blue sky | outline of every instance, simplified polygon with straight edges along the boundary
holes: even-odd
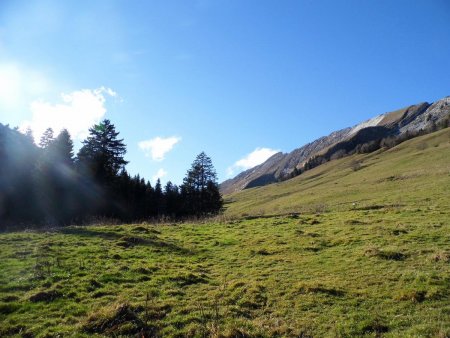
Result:
[[[134,1],[104,0],[92,1],[0,0],[0,122],[14,126],[30,126],[39,134],[44,127],[69,128],[78,146],[91,124],[108,117],[116,126],[127,145],[128,170],[151,180],[158,175],[179,185],[196,155],[203,150],[211,157],[221,181],[262,160],[277,150],[287,152],[335,130],[353,125],[376,115],[422,101],[431,102],[450,94],[450,2],[446,0],[366,0],[328,1],[313,0],[257,1],[233,0]]]

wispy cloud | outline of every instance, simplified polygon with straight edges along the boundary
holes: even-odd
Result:
[[[227,168],[227,176],[231,176],[238,172],[252,168],[262,163],[275,154],[280,151],[269,148],[256,148],[255,150],[244,157],[237,161],[231,166]]]
[[[160,161],[164,160],[165,156],[177,143],[181,141],[180,137],[173,136],[167,138],[157,137],[149,140],[145,140],[138,143],[139,148],[148,156],[152,158],[152,159],[156,161]]]
[[[163,177],[167,176],[167,171],[166,171],[162,168],[160,168],[155,175],[152,176],[152,182],[155,183],[158,179],[162,179]]]
[[[107,110],[105,104],[107,96],[116,97],[117,93],[110,88],[101,87],[96,89],[84,89],[72,92],[68,94],[61,94],[62,103],[51,103],[40,100],[33,101],[30,105],[32,116],[30,121],[25,121],[21,126],[22,130],[30,127],[34,134],[35,140],[38,140],[44,131],[50,127],[57,133],[64,128],[68,130],[74,139],[84,139],[88,134],[88,129],[94,124],[99,122],[105,114]]]

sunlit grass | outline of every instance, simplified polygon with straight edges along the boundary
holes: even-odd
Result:
[[[337,211],[377,206],[395,206],[404,204],[412,208],[432,208],[436,206],[448,206],[450,197],[450,128],[438,132],[413,139],[388,150],[382,149],[370,154],[360,154],[329,162],[311,170],[293,179],[284,182],[246,190],[227,196],[227,216],[233,216],[284,214],[294,212]]]
[[[255,337],[291,336],[338,337],[358,336],[415,337],[447,337],[450,333],[450,242],[449,181],[449,130],[418,139],[387,152],[356,157],[363,162],[363,168],[354,172],[350,167],[351,159],[335,161],[283,184],[243,192],[235,196],[222,221],[156,225],[146,224],[80,227],[75,226],[47,232],[19,232],[0,234],[0,336],[91,336],[134,335],[138,333],[168,337],[192,336]],[[428,147],[419,151],[415,145],[425,141]],[[260,213],[263,217],[242,217]]]

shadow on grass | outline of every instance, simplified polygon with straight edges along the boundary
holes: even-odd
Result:
[[[113,241],[116,241],[116,245],[126,248],[137,246],[145,246],[157,248],[186,255],[192,255],[194,254],[193,250],[185,248],[173,243],[163,241],[155,235],[151,237],[124,236],[122,233],[97,231],[88,228],[74,227],[60,229],[60,233],[64,234],[90,238],[100,238]]]
[[[298,294],[322,294],[330,296],[338,297],[342,297],[345,295],[345,291],[337,289],[333,287],[326,287],[320,284],[310,284],[306,283],[304,284],[300,284],[297,289]]]
[[[377,204],[373,205],[370,205],[354,208],[354,210],[360,210],[364,211],[371,210],[391,209],[398,209],[405,206],[403,205],[405,204],[392,204],[382,205]]]
[[[389,250],[381,250],[377,248],[372,247],[365,249],[365,255],[369,257],[377,257],[385,260],[402,261],[408,258],[408,254],[403,253],[401,252]]]
[[[104,239],[113,240],[118,239],[124,235],[114,232],[110,232],[96,231],[92,229],[90,229],[86,227],[67,227],[59,230],[60,233],[70,235],[75,235],[83,237],[88,237],[92,238],[97,237]]]

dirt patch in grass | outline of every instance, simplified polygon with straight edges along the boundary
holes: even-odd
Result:
[[[94,292],[92,295],[93,298],[99,298],[112,294],[107,292],[101,291],[96,291],[98,292]]]
[[[353,220],[353,219],[351,220],[346,220],[345,223],[347,225],[365,225],[366,223],[362,221],[357,220]]]
[[[22,325],[16,325],[18,326],[5,327],[0,329],[0,336],[3,337],[11,336],[30,337],[34,337],[34,335],[28,332],[27,331],[26,327]]]
[[[162,232],[152,227],[154,226],[147,226],[139,225],[141,226],[137,226],[131,229],[131,232],[136,233],[154,234],[159,234]]]
[[[241,290],[237,290],[235,296],[239,296],[238,297],[237,305],[244,309],[251,310],[255,310],[260,309],[266,306],[268,299],[266,293],[266,288],[261,285],[251,285],[245,287]]]
[[[36,294],[30,297],[29,300],[32,302],[50,302],[56,299],[63,297],[63,294],[60,292],[56,290],[52,290],[48,291],[43,291]]]
[[[436,253],[431,257],[432,261],[437,262],[439,262],[450,263],[450,251],[448,250],[444,250],[446,251],[441,251]]]
[[[407,177],[400,175],[392,175],[390,176],[385,178],[384,181],[392,182],[393,181],[403,180],[407,178]]]
[[[165,318],[172,310],[172,306],[168,304],[148,304],[147,306],[142,308],[144,318],[148,321],[161,320]]]
[[[127,248],[132,246],[146,244],[147,242],[148,241],[144,239],[139,237],[131,236],[124,236],[120,238],[117,244],[119,246]]]
[[[309,233],[305,233],[305,237],[306,236],[314,238],[320,237],[320,234],[312,232],[307,232]]]
[[[407,234],[408,232],[408,230],[404,229],[395,229],[393,230],[392,231],[392,235],[398,236],[403,234]]]
[[[300,294],[322,294],[330,296],[341,297],[345,295],[345,292],[336,288],[332,287],[325,286],[319,283],[320,284],[312,283],[302,283],[296,288],[296,292]]]
[[[371,247],[365,250],[365,255],[369,257],[377,257],[385,260],[389,260],[400,261],[405,260],[408,256],[408,255],[401,252],[389,250],[379,250],[381,249]]]
[[[379,320],[375,318],[362,323],[361,328],[361,332],[364,334],[371,333],[375,333],[375,337],[381,337],[382,335],[383,334],[388,332],[389,331],[389,327]]]
[[[309,247],[305,247],[304,249],[305,251],[316,252],[320,252],[318,251],[322,250],[322,248],[313,246],[307,246]]]
[[[14,312],[20,308],[20,306],[16,303],[0,303],[0,314],[2,314],[6,315]]]
[[[150,232],[149,229],[143,226],[138,226],[134,228],[131,231],[134,233],[148,233]]]
[[[159,239],[156,235],[150,235],[150,239],[148,234],[146,238],[139,237],[133,236],[124,236],[120,237],[116,244],[117,245],[124,248],[130,248],[136,246],[145,246],[154,247],[157,251],[162,249],[166,251],[170,251],[180,253],[187,255],[194,254],[191,250],[184,248],[172,243],[163,241]]]
[[[398,295],[395,299],[399,301],[411,301],[415,303],[419,303],[423,302],[426,298],[428,293],[424,290],[407,290],[409,291],[404,291]]]
[[[19,300],[19,297],[11,295],[7,296],[3,297],[2,296],[1,301],[6,302],[13,302]]]
[[[182,287],[195,284],[202,283],[207,283],[207,279],[202,276],[197,275],[192,273],[189,273],[185,274],[181,274],[176,276],[170,277],[169,278],[170,281],[174,282],[178,285]]]
[[[88,282],[87,291],[91,292],[94,291],[99,288],[103,286],[102,284],[94,279],[92,279]]]
[[[264,249],[260,249],[252,252],[255,254],[258,255],[267,256],[272,254],[271,252],[266,249],[262,248]]]
[[[380,251],[377,255],[377,257],[387,260],[391,260],[400,261],[405,260],[407,257],[407,255],[403,253],[394,251]]]
[[[370,205],[368,206],[364,206],[356,208],[354,209],[357,210],[379,210],[385,208],[385,206],[383,205]]]
[[[101,334],[117,336],[124,335],[129,336],[134,335],[142,337],[147,337],[154,336],[156,332],[155,328],[149,326],[140,318],[135,309],[129,303],[124,303],[108,307],[90,315],[82,326],[83,331],[92,334]]]
[[[143,274],[149,274],[154,273],[154,272],[159,270],[159,267],[155,266],[142,266],[132,270],[136,272],[136,273]]]

